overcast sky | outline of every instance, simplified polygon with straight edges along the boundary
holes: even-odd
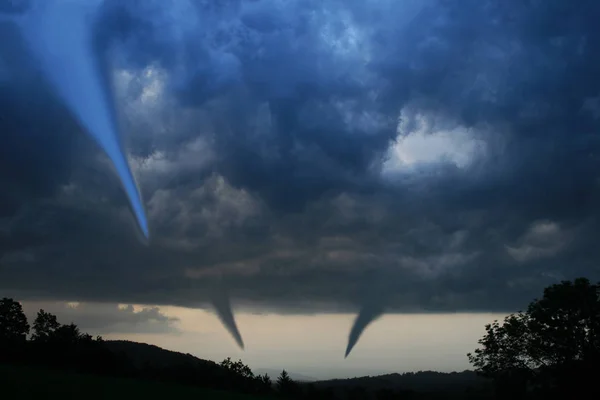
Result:
[[[464,353],[472,349],[491,313],[504,313],[523,308],[549,284],[580,276],[599,279],[600,71],[600,3],[595,1],[453,0],[203,0],[64,0],[0,2],[0,294],[25,301],[103,303],[115,313],[117,304],[143,304],[161,307],[127,319],[163,316],[164,332],[112,331],[91,317],[103,318],[90,311],[85,324],[108,335],[127,334],[199,355],[207,354],[193,328],[183,329],[185,340],[174,342],[170,325],[193,327],[195,320],[222,340],[219,356],[239,351],[216,319],[193,309],[209,309],[216,290],[227,288],[250,359],[261,365],[279,360],[267,346],[286,324],[300,327],[310,313],[312,326],[336,332],[335,365],[343,369],[343,354],[353,314],[363,310],[358,325],[366,325],[382,313],[413,313],[385,317],[368,328],[351,358],[381,356],[381,369],[417,369],[426,364],[391,364],[384,360],[388,343],[398,349],[424,345],[409,334],[412,325],[425,329],[470,329],[453,333],[470,341],[457,357],[429,364],[430,369],[465,368]],[[31,21],[47,14],[46,32],[75,25],[80,3],[86,3],[94,42],[94,56],[101,62],[131,168],[139,186],[149,224],[150,242],[141,241],[120,181],[107,157],[85,129],[85,124],[39,67]],[[309,346],[328,350],[328,338],[316,334]],[[468,322],[441,314],[481,312]],[[288,341],[301,351],[304,333],[293,333]],[[84,92],[76,106],[88,111],[95,109]],[[63,74],[74,91],[83,75]],[[448,351],[457,346],[450,335],[443,344]],[[385,333],[387,339],[379,347],[372,338]],[[55,13],[59,3],[73,13]],[[271,313],[264,320],[251,313]]]

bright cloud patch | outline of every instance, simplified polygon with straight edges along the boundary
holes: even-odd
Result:
[[[444,122],[434,116],[419,112],[403,110],[401,114],[398,126],[398,135],[396,140],[390,147],[387,158],[383,169],[386,174],[410,170],[411,167],[427,164],[440,163],[450,163],[461,169],[467,168],[479,158],[485,155],[486,143],[481,139],[476,137],[472,131],[460,125]]]

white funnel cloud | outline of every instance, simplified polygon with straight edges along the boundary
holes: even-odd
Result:
[[[94,27],[99,1],[84,1],[64,0],[39,3],[14,21],[18,23],[41,72],[58,96],[87,132],[99,145],[110,158],[118,174],[131,206],[139,227],[145,238],[149,237],[147,220],[141,196],[125,155],[117,127],[112,94],[101,64],[101,58],[94,45]]]

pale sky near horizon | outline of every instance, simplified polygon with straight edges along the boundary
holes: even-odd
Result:
[[[483,334],[485,324],[503,318],[503,314],[481,313],[433,314],[386,314],[369,326],[348,358],[344,359],[347,335],[354,318],[352,314],[293,315],[237,313],[237,321],[245,342],[245,351],[240,350],[214,314],[207,310],[176,307],[159,307],[159,315],[171,318],[168,330],[154,329],[150,326],[166,325],[165,321],[149,319],[129,319],[114,317],[111,322],[107,306],[87,304],[64,307],[65,303],[24,302],[24,308],[31,322],[39,307],[55,313],[62,323],[74,322],[87,332],[101,335],[106,339],[121,339],[153,344],[166,349],[191,354],[200,358],[218,362],[227,357],[241,359],[254,370],[285,370],[317,379],[337,378],[425,370],[448,372],[469,369],[466,353],[474,350]],[[106,322],[104,327],[86,326],[93,319]],[[145,307],[136,305],[131,315],[139,314]],[[121,305],[121,311],[125,314],[125,306]]]

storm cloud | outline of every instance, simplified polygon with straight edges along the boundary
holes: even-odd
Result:
[[[103,154],[86,138],[67,112],[50,100],[35,73],[14,66],[28,65],[10,19],[0,18],[0,35],[0,46],[0,291],[24,298],[206,307],[215,277],[227,283],[234,307],[290,313],[356,311],[373,301],[367,287],[374,275],[386,301],[375,303],[387,312],[516,310],[553,282],[582,275],[598,280],[599,245],[600,55],[600,4],[594,1],[453,0],[303,1],[162,1],[99,1],[97,36],[110,62],[119,117],[129,157],[145,202],[152,239],[147,248],[136,239],[133,219],[117,180]]]

